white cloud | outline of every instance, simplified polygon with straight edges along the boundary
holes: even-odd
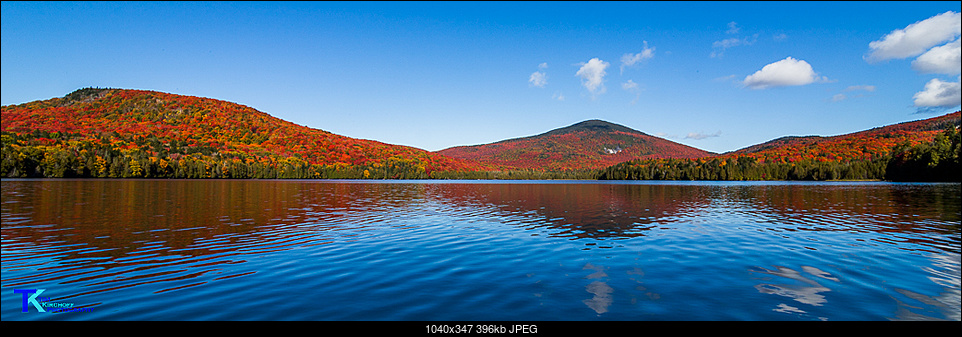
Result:
[[[724,82],[734,80],[736,77],[737,76],[733,74],[731,75],[714,78],[713,81],[718,82]]]
[[[920,73],[955,74],[959,74],[962,69],[962,46],[959,39],[947,44],[930,49],[912,62],[912,68]]]
[[[788,38],[788,37],[786,34],[782,33],[778,34],[773,35],[773,40],[776,41],[782,41]]]
[[[860,91],[873,92],[875,91],[876,87],[872,85],[852,85],[843,90],[846,92]],[[838,93],[831,98],[831,102],[837,102],[845,100],[851,98],[858,98],[866,96],[865,94],[861,93],[857,93],[852,96],[847,95],[843,93]]]
[[[586,63],[583,63],[580,69],[576,72],[576,76],[581,77],[583,86],[594,95],[604,93],[606,89],[603,83],[604,76],[607,74],[605,70],[610,64],[597,58],[593,58]]]
[[[901,59],[918,56],[912,63],[912,68],[920,73],[928,73],[958,75],[962,70],[962,50],[959,37],[962,33],[962,13],[949,11],[909,25],[902,29],[896,29],[881,39],[870,43],[870,53],[864,57],[867,62],[876,62],[891,59]],[[913,96],[915,106],[925,109],[956,107],[960,105],[960,82],[950,82],[939,79],[932,79],[926,84],[924,89]],[[936,46],[947,41],[951,42]]]
[[[749,37],[740,38],[734,37],[713,42],[710,57],[714,58],[723,56],[724,52],[728,49],[733,47],[754,44],[757,40],[759,34],[755,34]],[[738,34],[741,29],[735,21],[728,23],[728,29],[725,34]]]
[[[937,79],[931,79],[925,86],[924,90],[913,95],[915,106],[919,107],[955,107],[962,104],[962,81],[958,82],[947,82]]]
[[[532,86],[540,87],[543,88],[546,84],[547,78],[546,73],[538,71],[540,72],[535,72],[530,75],[529,80]]]
[[[846,88],[846,91],[854,91],[859,90],[868,91],[870,92],[875,91],[876,87],[872,85],[853,85],[855,86],[850,86]]]
[[[551,97],[554,99],[556,99],[560,101],[564,101],[565,99],[564,95],[560,92],[555,94]]]
[[[959,36],[962,31],[962,16],[958,13],[950,11],[909,25],[902,29],[896,29],[882,38],[869,44],[871,51],[865,58],[868,62],[876,62],[891,59],[903,59],[921,54],[931,47]]]
[[[538,65],[539,71],[532,73],[529,77],[529,82],[532,86],[544,88],[547,83],[547,75],[543,70],[548,68],[548,64],[546,62]]]
[[[742,39],[734,38],[730,38],[724,40],[716,41],[713,43],[713,47],[724,48],[729,48],[735,46],[740,45],[744,43]]]
[[[737,25],[737,23],[733,21],[728,24],[729,29],[726,32],[726,33],[731,34],[737,34],[740,30],[740,29]]]
[[[624,54],[621,58],[621,73],[627,67],[633,66],[633,65],[644,60],[650,59],[654,56],[654,52],[655,48],[649,48],[647,41],[643,41],[644,46],[642,51],[636,54]]]
[[[629,80],[623,83],[622,84],[622,88],[627,91],[631,92],[635,94],[635,98],[631,101],[631,104],[635,104],[638,100],[640,97],[640,92],[639,85],[636,83],[632,81],[634,80],[629,79]]]
[[[743,81],[744,85],[753,89],[760,89],[783,86],[796,86],[809,84],[825,79],[819,77],[813,70],[810,64],[802,60],[798,60],[788,56],[787,58],[767,65],[760,70],[751,75],[747,76]]]
[[[758,35],[756,34],[751,37],[741,38],[730,38],[718,41],[713,42],[712,46],[713,50],[709,57],[715,58],[723,56],[724,52],[728,49],[733,47],[745,45],[750,45],[754,44],[757,40]]]
[[[694,133],[689,133],[683,138],[685,139],[689,139],[700,140],[708,138],[716,137],[720,137],[721,135],[721,131],[718,131],[712,134],[697,133],[693,132]]]

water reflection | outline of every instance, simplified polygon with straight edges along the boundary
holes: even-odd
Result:
[[[785,281],[796,281],[787,283],[764,283],[756,285],[755,288],[761,293],[782,296],[800,303],[813,306],[821,306],[827,303],[824,293],[832,290],[812,278],[812,276],[837,283],[840,281],[828,273],[814,267],[806,266],[802,266],[802,272],[787,267],[779,266],[774,269],[758,268],[754,269],[753,272],[765,274],[786,279]],[[789,313],[805,313],[804,310],[789,305],[781,302],[776,310],[777,311]]]
[[[476,274],[473,283],[523,290],[529,287],[508,284],[501,274],[521,272],[526,281],[563,287],[535,292],[542,304],[560,292],[578,293],[577,307],[596,315],[624,315],[625,310],[645,310],[638,300],[681,301],[673,283],[714,281],[742,295],[786,299],[763,309],[789,315],[821,315],[821,308],[834,306],[832,295],[846,295],[853,278],[830,267],[852,263],[892,270],[917,269],[945,290],[935,293],[908,286],[895,288],[889,296],[899,302],[894,319],[944,317],[959,320],[960,193],[958,185],[858,184],[495,182],[414,182],[99,180],[6,180],[2,181],[3,288],[17,288],[41,283],[76,286],[59,300],[135,288],[147,289],[150,294],[163,294],[215,284],[236,284],[266,270],[252,261],[271,254],[306,249],[312,259],[284,261],[280,271],[300,277],[330,270],[337,277],[315,281],[327,286],[342,280],[364,280],[370,288],[337,284],[331,293],[380,292],[411,280],[439,290],[421,296],[489,299],[499,296],[479,294],[489,290],[511,301],[517,298],[486,288],[444,286]],[[576,271],[548,272],[539,268],[578,260]],[[432,306],[421,298],[388,298],[420,309]],[[902,267],[901,252],[912,258],[929,258],[918,266]],[[556,274],[573,275],[574,281],[538,278]],[[876,254],[861,260],[850,252],[867,250]],[[765,280],[745,279],[745,270]],[[369,276],[359,276],[366,266]],[[93,299],[83,305],[98,305]]]
[[[613,289],[604,280],[609,277],[605,270],[606,268],[588,263],[583,269],[593,272],[585,278],[593,281],[586,286],[586,291],[594,296],[583,301],[586,305],[597,313],[602,314],[608,311],[608,307],[613,303],[612,295]]]
[[[755,186],[588,184],[417,184],[230,181],[197,181],[103,180],[3,181],[3,218],[5,234],[36,244],[46,242],[84,245],[86,257],[124,257],[148,244],[161,245],[178,254],[202,255],[225,243],[242,246],[274,242],[278,234],[292,235],[291,230],[338,231],[346,226],[361,227],[428,211],[487,219],[530,229],[543,229],[549,236],[579,239],[620,239],[644,236],[648,231],[678,223],[704,223],[713,211],[740,221],[769,224],[768,229],[798,231],[866,231],[909,234],[930,231],[959,233],[960,201],[957,186],[954,193],[935,193],[924,189],[892,187],[838,186],[815,187],[800,185]],[[934,250],[960,251],[958,241],[937,241],[943,237],[895,236],[890,241],[920,244]]]
[[[514,224],[520,226],[547,229],[552,237],[619,239],[643,236],[650,230],[676,223],[704,223],[706,216],[767,224],[771,230],[805,231],[867,231],[871,232],[914,233],[933,231],[951,233],[960,231],[960,200],[957,186],[947,185],[930,188],[920,188],[909,185],[823,185],[815,186],[803,184],[755,185],[599,184],[447,184],[427,190],[426,198],[466,208],[484,208],[495,209],[509,220],[520,217]],[[958,248],[958,241],[932,241],[927,237],[909,237],[906,242],[926,245],[933,249]]]
[[[515,216],[524,215],[516,224],[531,229],[545,229],[551,237],[586,238],[628,238],[644,236],[646,231],[656,227],[660,222],[673,221],[679,218],[690,217],[700,209],[707,207],[710,198],[700,189],[688,189],[662,185],[553,184],[491,184],[478,188],[472,185],[453,186],[437,191],[436,198],[456,203],[476,203],[470,207],[481,205],[495,208],[502,214]]]
[[[258,271],[227,272],[225,267],[246,262],[245,256],[259,256],[296,247],[330,244],[338,238],[337,234],[319,235],[319,230],[330,233],[377,224],[382,214],[418,201],[421,193],[416,189],[387,185],[360,186],[348,184],[268,183],[253,181],[41,180],[39,181],[3,181],[3,287],[22,287],[39,282],[76,283],[93,290],[72,294],[59,300],[95,293],[152,284],[171,284],[154,292],[160,293],[253,274]],[[6,270],[34,269],[32,273],[14,276]],[[370,214],[365,221],[353,221]],[[208,281],[190,282],[191,278]]]
[[[932,257],[934,267],[924,267],[925,271],[931,274],[932,281],[943,287],[938,295],[930,296],[906,289],[900,288],[893,289],[905,297],[905,300],[897,300],[898,308],[895,318],[901,320],[932,320],[943,316],[945,320],[962,321],[962,293],[959,286],[962,282],[962,273],[960,255],[937,255]],[[920,308],[931,308],[922,313],[917,312]]]

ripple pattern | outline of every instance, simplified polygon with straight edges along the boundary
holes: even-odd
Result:
[[[686,320],[960,320],[960,188],[958,184],[819,183],[711,183],[529,181],[525,182],[433,181],[2,180],[2,292],[9,295],[16,289],[45,289],[46,303],[69,303],[88,311],[53,314],[22,311],[20,296],[3,296],[3,320]]]

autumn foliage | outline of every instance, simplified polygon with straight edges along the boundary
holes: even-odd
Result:
[[[957,165],[959,158],[958,140],[960,119],[960,111],[939,117],[881,127],[865,131],[830,137],[786,137],[740,150],[715,156],[687,160],[674,158],[649,160],[634,160],[618,164],[602,170],[598,177],[602,179],[706,180],[797,180],[878,179],[925,181],[959,181],[959,170],[939,169],[938,178],[928,175],[924,169],[927,165],[936,166],[942,161],[941,167],[948,167],[953,160]],[[917,158],[927,156],[928,160],[914,159],[903,159],[908,157]]]
[[[179,178],[428,178],[435,171],[473,171],[484,167],[469,161],[451,158],[419,149],[351,138],[287,122],[246,106],[219,100],[149,91],[85,88],[64,97],[2,107],[3,157],[1,175],[21,177],[156,177]]]
[[[482,145],[455,147],[439,151],[439,153],[452,157],[480,162],[505,169],[533,169],[553,171],[599,169],[634,159],[671,158],[698,158],[710,156],[712,153],[645,134],[619,125],[597,120],[590,120],[535,136],[508,140]]]
[[[287,122],[246,106],[220,100],[142,90],[84,88],[62,97],[2,107],[0,177],[196,178],[347,178],[370,179],[582,179],[779,180],[883,179],[918,181],[959,181],[959,112],[919,121],[897,124],[834,137],[785,137],[730,153],[714,154],[603,121],[591,120],[538,135],[475,146],[457,147],[436,152],[347,137]]]

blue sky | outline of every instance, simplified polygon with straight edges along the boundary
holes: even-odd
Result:
[[[214,98],[240,103],[292,122],[347,136],[434,150],[532,135],[590,119],[602,119],[712,152],[731,151],[787,135],[837,135],[959,110],[959,2],[537,2],[527,3],[289,2],[3,2],[2,14],[2,105],[59,97],[84,86],[143,89]]]

